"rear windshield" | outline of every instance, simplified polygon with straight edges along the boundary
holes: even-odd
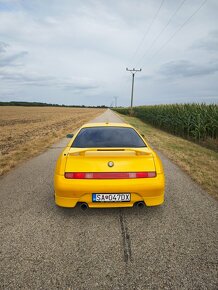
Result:
[[[85,148],[108,147],[132,147],[136,148],[141,147],[146,147],[146,145],[138,134],[135,130],[131,128],[119,127],[91,127],[89,128],[85,128],[81,129],[74,141],[71,147],[81,148]]]

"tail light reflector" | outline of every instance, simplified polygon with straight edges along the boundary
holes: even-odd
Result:
[[[150,172],[65,172],[65,178],[70,179],[122,179],[141,178],[152,178],[156,177],[156,172],[154,171]]]

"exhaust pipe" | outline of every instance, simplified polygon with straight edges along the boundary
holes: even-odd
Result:
[[[144,202],[141,201],[136,203],[136,207],[141,209],[144,208],[145,205]]]
[[[86,209],[87,211],[88,205],[86,203],[82,203],[80,206],[81,210],[85,211]]]

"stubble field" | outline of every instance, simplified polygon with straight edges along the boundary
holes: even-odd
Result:
[[[4,106],[6,107],[0,107],[0,175],[2,175],[18,164],[18,163],[38,154],[46,149],[63,137],[68,133],[72,132],[86,122],[100,114],[103,113],[104,109],[82,108],[72,108],[50,107],[20,107],[14,106],[10,107]]]

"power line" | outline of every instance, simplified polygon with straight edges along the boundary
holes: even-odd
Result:
[[[171,22],[172,20],[178,12],[182,7],[183,5],[187,0],[183,0],[179,5],[171,16],[166,24],[156,37],[154,38],[150,46],[147,48],[145,52],[141,58],[137,63],[137,65],[142,62],[142,61],[146,54],[153,46],[163,33]]]
[[[168,43],[172,40],[183,27],[193,18],[204,5],[207,1],[208,0],[204,0],[201,4],[191,15],[191,16],[188,17],[185,22],[182,23],[170,37],[165,43],[164,41],[164,44],[151,56],[152,58],[158,54]]]
[[[165,0],[162,0],[159,7],[158,8],[153,18],[150,23],[150,24],[147,29],[141,41],[135,51],[131,59],[131,61],[133,60],[141,46],[144,42],[144,41],[146,38],[151,29],[152,26],[158,16],[159,13],[162,7]]]

